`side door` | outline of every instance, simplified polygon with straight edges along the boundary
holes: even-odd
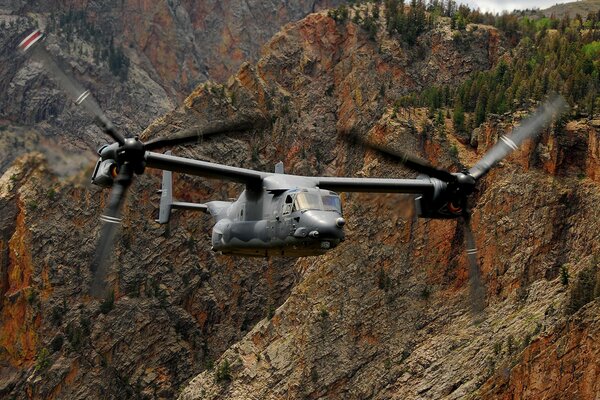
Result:
[[[277,235],[280,239],[284,239],[291,234],[292,226],[292,219],[291,215],[293,208],[295,197],[293,194],[287,194],[284,200],[281,211],[281,215],[277,229]]]

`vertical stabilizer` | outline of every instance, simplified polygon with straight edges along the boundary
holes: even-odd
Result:
[[[173,200],[172,193],[172,171],[163,170],[162,182],[161,195],[159,211],[159,217],[157,222],[161,224],[165,224],[169,222]],[[171,152],[169,151],[165,153],[170,156]]]
[[[282,161],[279,161],[275,166],[275,173],[278,174],[284,174],[284,165]]]
[[[173,201],[172,178],[172,172],[167,170],[163,170],[162,182],[162,186],[160,191],[161,195],[159,210],[159,217],[156,221],[161,224],[165,224],[169,222],[171,213],[173,209],[179,209],[193,211],[201,211],[205,213],[210,212],[206,204]],[[170,150],[164,154],[171,155]]]

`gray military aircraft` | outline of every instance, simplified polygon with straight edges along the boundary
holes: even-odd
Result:
[[[100,156],[92,177],[93,184],[112,189],[109,202],[101,218],[104,223],[92,268],[94,276],[91,288],[91,294],[102,295],[114,238],[126,192],[135,174],[141,175],[147,167],[164,170],[158,222],[167,223],[173,209],[197,210],[209,213],[216,221],[212,231],[212,249],[226,254],[244,256],[282,256],[297,257],[321,255],[339,245],[344,239],[345,220],[338,192],[414,193],[418,217],[447,219],[460,218],[464,220],[466,243],[474,302],[482,302],[481,284],[467,198],[473,193],[476,183],[489,172],[491,168],[513,151],[525,140],[534,136],[564,107],[564,99],[555,97],[524,122],[508,136],[504,136],[469,170],[453,173],[433,166],[422,160],[357,139],[359,144],[367,146],[421,174],[418,179],[405,179],[301,176],[286,174],[280,162],[272,173],[241,168],[154,152],[153,150],[191,141],[203,137],[248,129],[242,123],[185,131],[173,138],[158,138],[143,142],[138,138],[124,138],[109,121],[91,95],[61,69],[43,45],[43,34],[37,30],[25,38],[19,46],[21,50],[31,54],[35,60],[40,61],[75,102],[94,116],[98,126],[116,142],[102,147],[98,152]],[[210,201],[204,204],[186,203],[174,201],[172,193],[172,172],[176,172],[242,183],[246,187],[235,201]]]

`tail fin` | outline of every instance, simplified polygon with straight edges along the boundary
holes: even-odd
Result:
[[[159,217],[157,222],[161,224],[165,224],[169,222],[173,200],[172,199],[172,171],[163,171],[162,184],[162,188],[160,191],[161,195],[159,211]]]
[[[156,221],[161,224],[165,224],[169,222],[172,209],[182,209],[198,211],[208,212],[208,207],[204,204],[180,202],[173,202],[172,185],[172,171],[163,170],[162,187],[160,191],[161,195],[159,210],[159,217]],[[165,154],[171,154],[170,151]]]

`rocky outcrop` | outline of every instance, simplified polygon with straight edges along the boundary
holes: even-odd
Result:
[[[87,177],[82,175],[60,179],[48,169],[41,155],[19,159],[0,179],[0,207],[2,218],[0,265],[2,298],[0,309],[0,395],[21,398],[90,398],[100,394],[104,398],[121,398],[125,396],[140,396],[148,398],[172,398],[187,379],[203,369],[229,346],[241,338],[253,325],[281,303],[295,280],[293,268],[285,268],[278,262],[228,259],[212,255],[203,239],[211,223],[205,218],[175,220],[171,230],[153,224],[151,216],[155,211],[147,196],[159,186],[158,177],[150,175],[138,181],[141,191],[132,194],[127,212],[133,219],[125,225],[116,249],[116,261],[110,277],[115,299],[90,300],[86,288],[90,279],[89,264],[96,243],[97,215],[106,199],[104,194],[87,186]],[[179,189],[187,196],[201,196],[212,193],[213,188],[198,189],[194,181],[180,182]],[[149,231],[138,236],[142,222]]]
[[[72,0],[64,2],[4,2],[0,8],[0,89],[5,95],[0,102],[0,129],[4,128],[2,137],[24,129],[52,139],[69,149],[86,150],[104,144],[106,139],[93,124],[92,118],[74,105],[47,77],[40,67],[16,52],[17,45],[27,32],[39,27],[48,33],[48,46],[53,54],[73,70],[77,79],[90,89],[117,128],[128,136],[137,135],[156,118],[171,110],[200,83],[208,79],[224,80],[236,71],[243,61],[257,59],[260,48],[281,26],[322,8],[340,4],[341,0],[325,0],[284,3],[277,1],[231,1],[167,2],[129,1],[93,2]],[[14,134],[11,160],[31,149]]]
[[[256,398],[391,398],[414,399],[461,398],[519,393],[531,375],[528,369],[538,344],[565,341],[576,345],[583,340],[572,321],[594,336],[594,303],[569,318],[563,311],[574,282],[564,284],[559,272],[565,264],[571,277],[588,267],[598,249],[597,206],[600,194],[594,173],[594,122],[574,121],[546,130],[538,142],[529,144],[486,177],[475,196],[473,220],[487,295],[484,314],[471,315],[467,288],[468,272],[461,222],[414,220],[412,200],[398,195],[344,194],[348,240],[323,257],[294,260],[248,260],[215,255],[208,247],[209,217],[177,213],[168,228],[153,224],[160,173],[151,170],[136,180],[124,211],[124,220],[108,280],[115,297],[97,301],[86,296],[90,275],[88,268],[97,237],[98,217],[108,195],[86,184],[88,172],[59,177],[39,155],[21,159],[0,178],[0,273],[4,298],[0,312],[3,320],[0,342],[0,395],[19,398],[77,398],[104,397],[246,399],[251,392]],[[350,132],[408,150],[447,168],[471,165],[522,115],[504,116],[481,127],[468,141],[454,135],[450,118],[436,128],[423,109],[404,109],[395,104],[399,97],[430,85],[460,82],[474,72],[491,68],[504,52],[502,37],[495,29],[482,27],[455,34],[447,21],[421,37],[414,48],[380,31],[375,39],[352,21],[337,22],[320,12],[287,26],[266,45],[259,61],[244,64],[226,84],[206,83],[196,88],[180,107],[153,122],[143,134],[144,139],[173,134],[184,128],[232,120],[252,123],[255,129],[172,149],[176,154],[268,171],[281,159],[291,174],[406,177],[414,175],[345,140]],[[228,198],[240,193],[238,186],[177,175],[174,195],[185,202]],[[574,393],[590,381],[583,377],[576,386],[557,384],[544,393]],[[565,361],[582,365],[588,360],[561,349]]]
[[[348,242],[317,261],[298,261],[303,278],[272,318],[261,321],[243,340],[225,352],[212,371],[202,372],[182,393],[180,398],[243,399],[250,393],[259,398],[391,398],[414,399],[461,398],[487,393],[484,383],[511,370],[524,350],[549,336],[560,335],[565,322],[564,305],[571,289],[559,279],[560,267],[569,262],[571,275],[584,268],[599,250],[597,245],[596,206],[600,192],[586,170],[590,162],[589,145],[597,135],[591,122],[581,121],[548,129],[537,143],[529,143],[485,179],[474,205],[474,220],[481,266],[487,290],[487,306],[483,315],[470,315],[466,288],[468,277],[461,225],[451,221],[412,221],[412,206],[395,196],[346,195]],[[293,115],[280,126],[275,118],[272,137],[276,150],[288,127],[300,132],[301,141],[289,136],[284,156],[294,172],[405,176],[405,172],[379,161],[374,155],[351,148],[342,140],[344,132],[354,131],[425,155],[439,165],[471,165],[527,112],[486,124],[475,135],[476,149],[452,136],[449,120],[443,133],[431,126],[422,110],[393,110],[385,100],[390,91],[394,97],[432,78],[418,60],[402,69],[401,85],[393,89],[381,71],[393,71],[397,64],[387,65],[357,37],[362,33],[352,25],[344,25],[345,31],[324,29],[328,18],[314,16],[277,35],[268,46],[270,52],[257,65],[258,85],[244,73],[244,80],[269,92],[289,97],[276,116]],[[294,128],[295,117],[314,125],[322,140]],[[334,101],[337,132],[329,132],[325,120]],[[552,385],[551,394],[577,393],[577,386]],[[327,104],[319,103],[316,87],[324,88],[333,97]],[[154,126],[146,133],[166,132],[168,124]],[[439,47],[452,54],[456,40]],[[290,49],[289,43],[303,43],[301,51]],[[514,386],[520,385],[522,374],[515,373]],[[439,31],[420,40],[434,40]],[[462,76],[461,69],[453,69],[456,79]],[[178,110],[185,115],[195,111],[191,108]],[[325,71],[334,70],[331,82]],[[319,165],[324,153],[326,166]],[[320,45],[329,50],[319,54]],[[239,84],[239,77],[227,89]],[[445,75],[437,74],[442,83]]]
[[[599,352],[597,341],[599,335],[598,328],[598,301],[591,303],[574,318],[565,323],[558,326],[552,334],[545,335],[534,341],[519,355],[511,369],[507,369],[502,373],[495,374],[480,390],[480,398],[499,399],[534,399],[543,398],[554,399],[563,398],[567,394],[584,399],[594,399],[600,391],[596,374]]]

